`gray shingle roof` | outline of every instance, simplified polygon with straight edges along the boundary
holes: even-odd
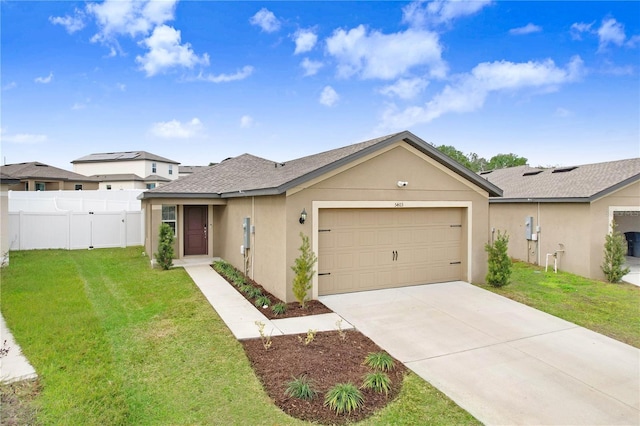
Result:
[[[74,181],[93,182],[97,180],[92,177],[88,177],[83,175],[38,162],[28,162],[5,165],[0,167],[0,171],[8,176],[19,179],[33,179],[67,181]]]
[[[70,163],[106,162],[125,161],[138,161],[143,160],[156,161],[174,164],[179,164],[181,163],[144,151],[128,151],[126,152],[94,153],[72,161]]]
[[[640,158],[623,160],[583,165],[571,167],[562,167],[546,169],[521,166],[495,170],[487,173],[482,173],[481,177],[503,189],[503,198],[491,202],[530,201],[591,201],[632,182],[640,180]]]
[[[229,197],[234,196],[279,194],[296,185],[319,176],[331,170],[400,140],[404,140],[424,152],[451,169],[456,171],[468,179],[486,189],[493,195],[500,195],[500,189],[469,171],[463,168],[428,144],[408,132],[402,132],[281,163],[246,154],[223,161],[191,175],[185,176],[143,194],[144,198],[162,197],[215,196]]]

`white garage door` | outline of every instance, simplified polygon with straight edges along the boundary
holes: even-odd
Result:
[[[412,208],[404,209],[320,209],[318,243],[318,292],[322,295],[458,280],[462,279],[462,208]]]

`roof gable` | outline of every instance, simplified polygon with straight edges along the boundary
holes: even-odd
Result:
[[[494,196],[501,196],[501,189],[460,165],[411,133],[405,131],[285,162],[281,163],[272,161],[246,154],[226,160],[192,175],[182,177],[163,186],[144,193],[143,198],[165,197],[208,196],[228,197],[252,195],[272,195],[284,193],[289,189],[399,141],[406,142]]]
[[[503,198],[493,202],[536,201],[579,201],[588,202],[605,195],[633,182],[640,180],[640,158],[631,159],[567,167],[547,168],[534,168],[527,166],[521,166],[485,172],[480,176],[502,188],[504,192]]]

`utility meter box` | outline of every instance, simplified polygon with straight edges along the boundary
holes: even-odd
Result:
[[[245,250],[250,248],[250,231],[251,233],[250,218],[246,216],[243,220],[243,245]]]
[[[532,240],[533,238],[534,231],[533,224],[533,217],[529,216],[525,218],[525,236],[527,240]]]

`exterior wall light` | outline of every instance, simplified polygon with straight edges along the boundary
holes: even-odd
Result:
[[[306,220],[307,216],[307,213],[305,209],[303,208],[302,212],[300,214],[299,222],[300,224],[304,224]]]

